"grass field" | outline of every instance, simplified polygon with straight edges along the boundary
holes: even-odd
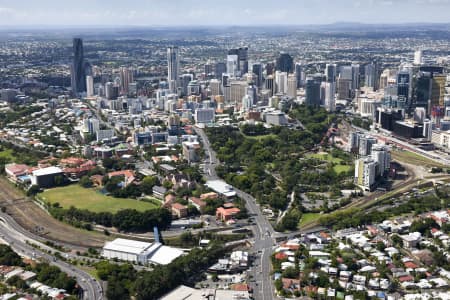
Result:
[[[339,165],[342,161],[342,159],[333,157],[331,154],[325,153],[315,153],[317,154],[312,154],[308,155],[308,157],[315,158],[320,160],[329,162],[335,164],[333,168],[334,171],[338,174],[347,172],[351,170],[351,166],[347,165]]]
[[[415,153],[408,151],[402,151],[395,150],[391,151],[392,158],[400,162],[403,162],[417,165],[421,166],[425,166],[430,168],[433,167],[445,167],[445,166],[425,157]]]
[[[50,189],[43,192],[40,196],[41,199],[46,202],[54,203],[58,202],[64,209],[73,206],[79,209],[86,209],[93,212],[109,212],[114,213],[123,209],[135,209],[139,211],[143,211],[153,209],[157,207],[157,203],[148,201],[139,201],[132,199],[121,199],[103,195],[94,189],[87,189],[75,184],[69,186]]]
[[[321,215],[322,214],[316,213],[306,213],[302,214],[302,217],[299,223],[299,227],[300,229],[305,225],[309,223],[318,219]]]

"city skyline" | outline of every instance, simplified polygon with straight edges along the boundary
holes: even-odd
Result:
[[[446,12],[450,7],[450,0],[370,0],[366,1],[352,0],[333,1],[329,0],[321,1],[299,1],[295,3],[287,0],[275,1],[260,1],[250,0],[243,3],[236,0],[210,5],[201,0],[187,0],[175,3],[174,2],[133,0],[125,2],[117,1],[93,1],[81,0],[76,2],[66,1],[45,0],[38,3],[34,1],[19,1],[15,2],[0,0],[0,25],[11,27],[23,27],[35,25],[46,26],[159,26],[189,26],[202,25],[206,26],[231,25],[309,25],[330,24],[338,22],[356,22],[373,24],[404,23],[445,23],[450,21]]]

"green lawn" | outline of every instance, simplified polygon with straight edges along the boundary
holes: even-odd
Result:
[[[275,134],[270,134],[254,136],[249,136],[242,133],[246,138],[252,139],[260,141],[267,138],[277,138],[277,135]]]
[[[341,165],[342,159],[333,157],[331,154],[325,153],[316,153],[314,154],[310,154],[306,156],[308,157],[318,159],[323,161],[327,161],[336,165],[332,169],[338,174],[350,171],[352,167],[348,165]]]
[[[86,189],[76,184],[68,186],[50,189],[43,192],[39,197],[45,202],[55,203],[57,202],[64,208],[68,208],[71,206],[81,209],[86,209],[93,212],[109,212],[114,213],[123,209],[135,209],[139,211],[143,211],[153,209],[157,207],[157,203],[155,202],[140,201],[132,199],[121,199],[103,195],[94,189]]]
[[[306,213],[302,214],[302,217],[299,223],[299,227],[300,229],[305,225],[309,223],[318,219],[321,215],[322,214],[316,213]]]

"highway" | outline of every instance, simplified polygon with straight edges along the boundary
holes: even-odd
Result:
[[[61,260],[54,256],[33,247],[26,242],[31,243],[41,246],[41,249],[56,251],[52,249],[29,236],[31,234],[21,228],[11,217],[4,213],[0,213],[0,231],[1,239],[6,243],[11,246],[12,249],[20,255],[29,258],[34,258],[38,260],[45,261],[60,268],[64,272],[70,276],[75,278],[83,291],[82,299],[89,300],[99,300],[103,299],[103,291],[101,285],[89,274]],[[17,230],[18,226],[22,230]]]
[[[270,257],[276,244],[275,235],[276,233],[268,220],[262,213],[254,197],[238,189],[233,188],[237,195],[245,201],[248,212],[254,219],[256,224],[253,228],[255,241],[253,247],[256,257],[253,268],[250,273],[253,277],[255,282],[250,282],[250,285],[253,289],[254,298],[262,300],[270,300],[275,298],[275,293],[272,279],[270,275],[271,271],[271,261]],[[214,180],[221,179],[216,175],[215,166],[219,163],[215,153],[211,148],[208,138],[202,129],[194,127],[196,134],[200,136],[205,151],[208,155],[209,159],[205,163],[205,177],[209,180]]]

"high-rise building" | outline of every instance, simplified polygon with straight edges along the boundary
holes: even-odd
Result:
[[[335,100],[336,88],[336,82],[325,82],[325,107],[329,112],[334,112],[336,108]]]
[[[409,72],[405,71],[400,71],[397,76],[397,93],[399,105],[397,105],[401,108],[404,108],[409,110],[410,102],[409,93],[410,95],[410,76]]]
[[[287,89],[288,85],[287,78],[288,77],[286,72],[276,71],[275,76],[276,89],[276,93],[280,93],[285,94],[287,93]]]
[[[238,68],[239,63],[239,59],[238,55],[233,54],[229,54],[228,56],[227,54],[227,73],[232,77],[236,77],[240,76],[239,67]]]
[[[362,156],[366,156],[371,154],[372,146],[376,144],[377,144],[377,139],[373,137],[369,136],[361,136],[359,139],[359,155]]]
[[[127,95],[129,92],[129,86],[134,80],[134,76],[133,71],[126,67],[121,67],[120,70],[120,93],[123,95]]]
[[[429,115],[431,111],[431,100],[432,80],[432,76],[430,72],[417,72],[414,90],[414,95],[413,106],[414,108],[419,107],[424,107]]]
[[[295,66],[295,74],[297,81],[297,87],[302,87],[303,85],[304,74],[303,67],[301,63],[296,63]]]
[[[290,74],[288,75],[287,86],[287,95],[292,98],[296,98],[297,96],[297,79],[295,75],[296,74]]]
[[[228,51],[228,55],[235,55],[238,57],[237,62],[237,66],[236,64],[237,69],[236,71],[241,75],[247,73],[248,71],[248,48],[246,47],[240,47],[242,48],[231,49]]]
[[[81,38],[73,38],[73,51],[74,53],[73,62],[71,66],[71,83],[72,91],[74,95],[81,93],[86,92],[86,79],[85,64],[84,57],[83,42]]]
[[[168,77],[169,89],[171,93],[177,93],[179,75],[180,71],[180,65],[179,48],[177,47],[169,47],[167,50],[168,73]]]
[[[359,64],[353,64],[351,65],[352,71],[352,89],[355,90],[360,88],[360,68]]]
[[[205,76],[207,77],[213,73],[213,66],[209,59],[204,67]]]
[[[279,71],[289,73],[293,73],[294,71],[294,64],[292,56],[287,53],[280,53],[280,54],[276,61],[276,70]]]
[[[270,75],[265,78],[265,88],[270,91],[270,96],[273,96],[275,93],[275,86],[274,79],[272,75]]]
[[[374,91],[378,90],[379,86],[379,69],[378,64],[377,62],[373,62],[371,63],[366,65],[365,68],[364,72],[365,78],[365,86],[369,87],[373,87]]]
[[[431,120],[427,119],[423,121],[423,134],[424,138],[428,141],[431,141],[432,137],[432,124]]]
[[[257,87],[261,87],[261,86],[263,83],[263,68],[261,63],[256,63],[252,65],[252,73],[255,74],[255,83]]]
[[[369,191],[373,188],[376,178],[376,171],[377,163],[371,158],[365,157],[367,158],[361,158],[355,161],[355,184],[363,188],[364,190]]]
[[[86,76],[86,81],[87,93],[87,97],[92,97],[94,94],[94,84],[93,77],[91,75],[87,75],[89,76]]]
[[[310,106],[319,107],[321,102],[320,94],[321,88],[321,81],[319,78],[315,77],[307,77],[306,80],[305,94],[306,94],[305,98],[305,102],[307,106]]]
[[[326,82],[336,82],[336,71],[337,67],[336,64],[326,64],[326,68],[325,72],[326,78]]]
[[[417,65],[421,65],[423,62],[423,57],[422,57],[423,55],[422,50],[416,50],[414,53],[414,64]]]
[[[338,78],[337,85],[337,92],[338,96],[337,96],[339,100],[345,100],[350,99],[351,81],[351,80],[340,78]]]
[[[227,67],[226,63],[222,62],[217,62],[215,66],[215,71],[214,71],[216,78],[217,79],[221,80],[222,79],[222,75],[227,72]]]
[[[221,83],[220,81],[216,79],[211,79],[209,83],[209,87],[211,92],[211,96],[214,97],[218,95],[221,95],[221,91],[220,90]]]
[[[375,144],[373,145],[372,146],[371,153],[371,157],[377,164],[376,172],[377,176],[384,176],[386,173],[390,168],[390,162],[391,160],[389,148],[387,146],[379,144]]]

